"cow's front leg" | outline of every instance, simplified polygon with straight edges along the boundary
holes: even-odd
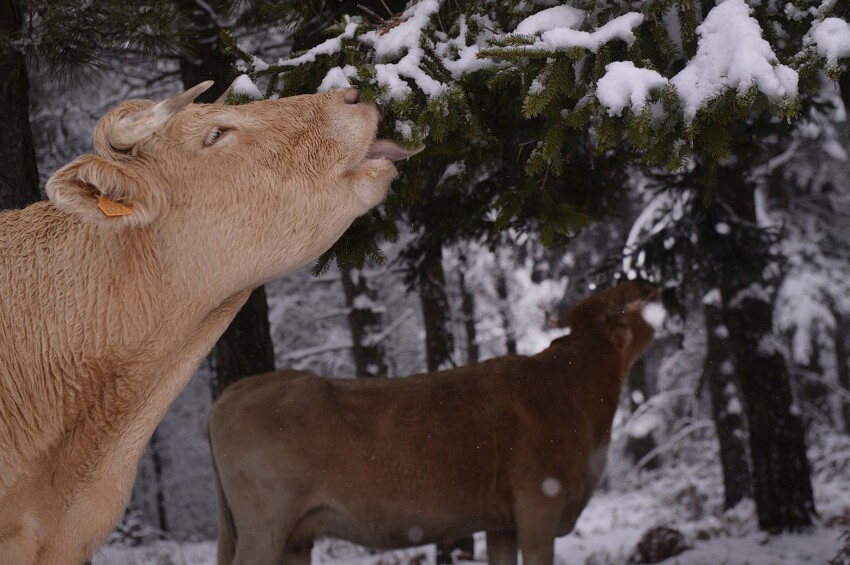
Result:
[[[517,565],[517,535],[515,530],[508,530],[504,531],[486,531],[487,554],[489,565]]]

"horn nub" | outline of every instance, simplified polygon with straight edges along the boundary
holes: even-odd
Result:
[[[205,81],[183,92],[158,103],[146,109],[118,120],[108,132],[107,139],[109,145],[118,150],[127,150],[162,127],[178,112],[190,104],[201,94],[213,85],[213,81]]]

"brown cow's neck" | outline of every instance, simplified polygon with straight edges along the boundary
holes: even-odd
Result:
[[[594,428],[597,446],[609,443],[612,424],[628,368],[623,366],[621,353],[614,348],[608,339],[602,336],[582,337],[580,347],[594,353],[591,358],[593,373],[588,373],[588,368],[574,365],[575,361],[570,354],[570,348],[576,344],[576,339],[570,336],[566,336],[553,341],[549,348],[537,355],[549,359],[560,366],[560,375],[566,380],[564,384],[568,387],[571,395],[580,395],[581,405],[587,409]]]

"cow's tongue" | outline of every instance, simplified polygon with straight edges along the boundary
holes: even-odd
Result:
[[[426,147],[422,145],[414,149],[408,150],[403,148],[391,140],[379,139],[372,143],[365,158],[368,159],[386,158],[395,161],[408,158],[422,151]]]

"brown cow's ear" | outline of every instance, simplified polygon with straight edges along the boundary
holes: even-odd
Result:
[[[51,176],[46,185],[46,191],[51,202],[59,209],[77,216],[84,222],[118,229],[143,226],[152,222],[163,210],[165,203],[165,193],[144,179],[131,165],[108,160],[94,155],[85,155],[64,166]]]

